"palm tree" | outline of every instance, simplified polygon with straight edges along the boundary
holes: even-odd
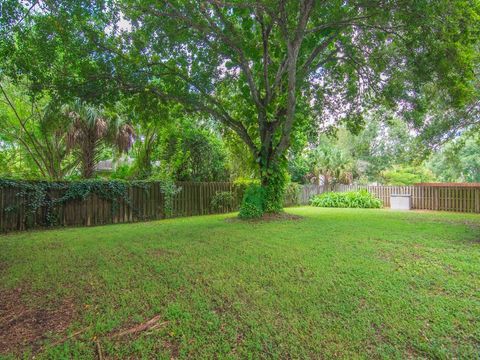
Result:
[[[334,186],[338,183],[351,181],[353,162],[339,149],[329,145],[324,145],[313,150],[310,156],[310,161],[313,174],[320,186],[323,179],[323,184],[328,191],[330,186]]]
[[[131,147],[135,138],[135,133],[133,127],[118,113],[108,113],[102,108],[97,107],[77,99],[71,104],[63,106],[63,113],[69,121],[70,125],[67,134],[67,141],[68,147],[74,151],[78,157],[81,164],[81,169],[82,177],[86,178],[90,178],[94,175],[95,167],[98,162],[102,147],[106,145],[113,145],[120,153],[127,152]]]

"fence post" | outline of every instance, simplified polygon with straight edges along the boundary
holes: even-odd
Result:
[[[478,213],[480,212],[480,189],[475,189],[474,198],[475,208],[475,212]]]
[[[200,183],[199,186],[199,196],[200,208],[200,215],[203,215],[203,183]]]

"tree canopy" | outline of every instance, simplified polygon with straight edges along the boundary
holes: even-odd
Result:
[[[2,16],[5,26],[1,33],[0,54],[5,60],[0,65],[0,72],[14,80],[24,76],[30,80],[32,92],[48,91],[53,100],[63,101],[78,98],[95,103],[112,103],[132,95],[155,97],[166,104],[181,104],[184,111],[198,113],[238,136],[250,152],[264,187],[266,211],[279,211],[284,184],[288,150],[301,139],[309,125],[328,133],[341,125],[356,133],[365,125],[365,114],[388,110],[422,133],[443,134],[464,123],[472,124],[472,107],[478,106],[478,59],[480,7],[478,0],[365,0],[357,1],[275,0],[249,1],[143,0],[93,1],[53,0],[22,3],[9,1]],[[439,114],[463,114],[445,119]]]

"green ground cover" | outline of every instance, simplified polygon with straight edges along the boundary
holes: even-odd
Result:
[[[99,348],[104,358],[373,358],[438,357],[476,358],[480,352],[480,215],[416,212],[394,212],[386,210],[332,209],[303,207],[288,209],[291,214],[300,215],[302,219],[261,222],[226,221],[232,214],[165,220],[156,222],[30,232],[0,236],[0,358],[30,357],[33,353],[38,358],[98,358]]]

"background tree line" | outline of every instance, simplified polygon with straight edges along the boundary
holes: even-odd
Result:
[[[357,181],[393,183],[448,179],[468,181],[477,177],[469,155],[476,145],[475,134],[479,119],[479,4],[478,0],[330,1],[328,6],[317,0],[206,1],[85,1],[81,0],[9,1],[2,5],[0,39],[0,81],[2,85],[1,122],[2,174],[55,179],[98,176],[94,169],[100,160],[115,160],[126,154],[132,159],[108,176],[130,178],[169,177],[178,180],[219,180],[246,177],[260,180],[263,211],[279,211],[287,181],[332,183]],[[431,149],[439,158],[425,163]]]
[[[118,179],[151,179],[168,177],[178,181],[230,181],[255,178],[255,170],[248,158],[248,150],[242,148],[242,142],[226,133],[207,118],[200,121],[183,114],[181,105],[170,107],[157,102],[150,104],[139,102],[138,97],[125,98],[123,102],[107,109],[76,100],[56,107],[47,95],[31,97],[23,83],[3,82],[2,87],[2,106],[0,110],[0,123],[1,153],[0,174],[4,177],[59,180],[96,177]],[[460,182],[480,182],[480,140],[475,130],[466,131],[438,146],[433,153],[427,146],[421,151],[423,137],[414,133],[401,119],[372,116],[364,128],[357,135],[342,126],[333,133],[319,132],[312,123],[301,140],[289,152],[288,176],[290,181],[301,183],[314,183],[332,186],[338,183],[375,183],[401,185],[433,181]],[[100,160],[111,160],[114,165],[110,171],[97,170],[97,166]]]

